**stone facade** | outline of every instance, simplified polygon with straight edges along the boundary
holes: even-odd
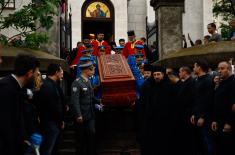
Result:
[[[50,37],[49,42],[46,44],[41,45],[41,49],[50,53],[56,56],[60,56],[60,43],[59,32],[60,34],[59,28],[60,24],[59,23],[59,17],[55,16],[54,19],[54,24],[52,28],[49,31],[41,29],[37,31],[45,32],[46,31]],[[32,0],[15,0],[15,10],[7,10],[7,9],[3,11],[2,15],[5,16],[16,11],[20,10],[24,5],[28,5],[31,1]],[[0,33],[8,37],[11,37],[20,33],[16,30],[12,28],[9,28],[7,29],[0,30]]]
[[[115,9],[114,11],[115,13],[115,39],[117,42],[120,38],[124,38],[127,39],[128,24],[127,0],[111,0],[111,2],[113,5]],[[85,0],[69,0],[70,5],[71,4],[73,18],[72,16],[72,26],[73,24],[72,31],[73,36],[72,34],[73,39],[72,42],[72,46],[75,47],[77,42],[77,41],[81,41],[82,38],[81,37],[82,32],[81,31],[81,19],[82,9],[81,9]]]
[[[161,6],[163,7],[159,7],[156,12],[156,16],[158,24],[158,35],[159,33],[158,40],[158,47],[160,59],[162,58],[170,51],[178,50],[178,49],[182,48],[182,17],[183,7],[177,6]]]
[[[45,30],[48,34],[49,38],[49,40],[47,44],[42,44],[40,47],[41,49],[50,53],[53,55],[60,57],[60,18],[56,16],[52,19],[54,20],[54,24],[50,30],[46,31],[48,30],[42,29],[38,31],[45,32]]]
[[[155,17],[159,14],[155,14],[154,8],[150,6],[150,1],[155,2],[162,2],[162,5],[165,0],[110,0],[114,7],[115,17],[114,23],[115,27],[115,39],[116,43],[121,37],[127,39],[127,30],[135,30],[137,38],[144,37],[146,36],[146,16],[148,16],[148,22],[151,26],[155,21]],[[213,0],[185,0],[182,21],[182,29],[184,30],[178,32],[186,35],[186,37],[189,32],[193,41],[197,39],[203,39],[204,35],[208,34],[206,27],[208,23],[213,22],[212,8],[213,4]],[[72,46],[75,47],[77,42],[82,40],[82,31],[81,27],[82,22],[81,18],[82,14],[82,6],[86,0],[68,0],[70,6],[71,4],[72,16]],[[54,54],[58,55],[59,47],[59,26],[58,19],[55,19],[55,26],[49,32],[53,38],[50,43],[50,46],[46,45],[47,49],[51,48]],[[32,0],[16,0],[16,10],[7,10],[2,13],[4,14],[8,14],[20,9],[23,5],[27,4]],[[17,33],[17,31],[13,29],[5,29],[0,32],[5,35],[10,37]],[[175,4],[183,0],[174,0]],[[170,2],[173,2],[173,0],[166,0]],[[150,43],[151,43],[155,40],[153,39]]]
[[[2,15],[5,16],[9,14],[19,10],[25,5],[29,4],[31,1],[32,0],[15,0],[15,10],[9,9],[8,11],[7,9],[3,11]],[[18,34],[19,32],[16,30],[12,28],[8,28],[10,29],[6,29],[0,30],[0,33],[8,37],[11,37]]]
[[[185,0],[185,9],[183,15],[183,35],[184,33],[187,38],[188,33],[189,33],[193,41],[197,40],[198,39],[203,39],[204,36],[208,34],[207,29],[207,24],[208,24],[213,22],[213,12],[212,14],[213,1],[211,0]]]
[[[135,30],[135,31],[137,38],[144,37],[146,36],[146,25],[147,7],[146,0],[130,0],[128,3],[128,30]]]

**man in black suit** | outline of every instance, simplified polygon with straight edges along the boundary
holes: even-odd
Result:
[[[232,73],[232,68],[230,63],[225,61],[221,61],[218,66],[218,70],[220,75],[220,82],[218,87],[215,92],[214,99],[214,108],[211,127],[213,131],[217,133],[217,151],[217,155],[222,155],[235,154],[234,146],[235,142],[234,118],[235,114],[235,94],[235,78],[233,74]]]
[[[196,128],[197,134],[198,132],[196,147],[197,145],[197,153],[201,153],[203,154],[210,155],[214,154],[215,150],[215,145],[212,136],[212,134],[209,129],[209,122],[210,124],[213,109],[214,89],[214,85],[211,77],[208,73],[208,67],[209,69],[207,62],[203,60],[198,60],[194,65],[194,72],[197,77],[195,83],[194,100],[192,114],[191,118],[191,122]]]
[[[20,55],[16,57],[14,68],[14,74],[8,76],[0,80],[0,101],[1,105],[0,112],[0,123],[1,121],[0,130],[0,155],[23,155],[23,144],[25,139],[24,128],[23,116],[22,101],[23,96],[22,93],[22,88],[29,84],[29,83],[33,82],[34,76],[39,70],[39,62],[35,57],[27,55]]]
[[[37,97],[37,105],[40,121],[40,125],[41,133],[43,137],[43,139],[41,147],[41,155],[49,155],[56,154],[57,150],[56,151],[56,147],[58,143],[58,138],[60,134],[60,130],[64,128],[64,114],[66,106],[65,104],[64,95],[59,83],[63,78],[63,70],[60,65],[56,64],[50,64],[48,67],[47,72],[47,76],[46,80],[44,80]]]
[[[194,133],[193,134],[194,129],[192,124],[190,123],[190,119],[189,119],[192,113],[192,111],[194,100],[194,93],[195,89],[194,86],[195,82],[193,78],[191,76],[191,71],[189,67],[184,66],[179,69],[179,78],[180,76],[181,82],[179,88],[177,92],[177,103],[178,101],[177,107],[175,110],[177,111],[178,123],[177,121],[178,127],[178,132],[177,130],[178,139],[177,148],[180,152],[181,155],[185,155],[196,154],[192,151],[194,151],[193,139]]]

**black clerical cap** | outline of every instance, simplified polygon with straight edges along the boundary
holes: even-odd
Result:
[[[97,35],[100,34],[104,34],[104,32],[103,31],[99,31],[97,34]]]
[[[134,30],[129,31],[127,32],[128,36],[135,36],[135,34]]]
[[[164,67],[158,66],[153,66],[152,68],[152,72],[161,72],[165,74],[166,73],[166,69]]]
[[[144,71],[152,71],[152,65],[148,64],[145,64],[144,67]]]

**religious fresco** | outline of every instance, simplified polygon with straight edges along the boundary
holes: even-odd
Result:
[[[89,5],[86,10],[86,17],[91,18],[108,18],[112,17],[110,15],[110,10],[107,5],[101,2],[94,2],[90,4]]]

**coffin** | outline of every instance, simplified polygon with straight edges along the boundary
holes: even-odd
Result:
[[[116,54],[114,55],[103,55],[98,58],[100,81],[101,81],[102,101],[102,103],[106,106],[130,106],[135,102],[136,98],[135,83],[135,79],[130,69],[126,59],[125,57],[121,55]]]

